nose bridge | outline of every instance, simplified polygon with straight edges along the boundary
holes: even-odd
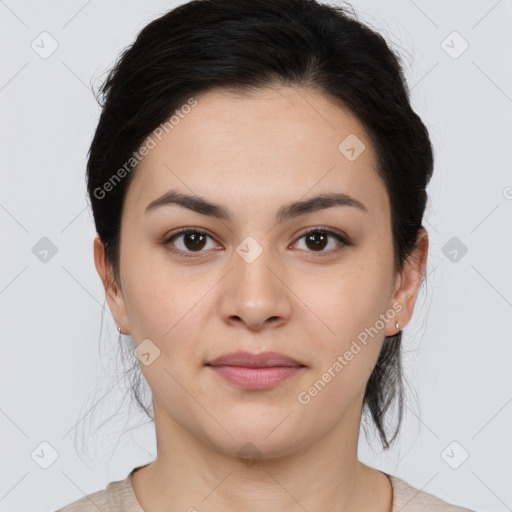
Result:
[[[289,315],[290,306],[284,281],[280,274],[282,268],[271,247],[264,248],[254,237],[247,237],[236,247],[236,253],[233,253],[232,269],[225,283],[221,301],[221,313],[226,322],[235,317],[254,327],[264,323],[267,319],[277,317],[283,319]]]
[[[248,296],[249,300],[255,301],[264,299],[268,301],[268,294],[275,299],[277,293],[279,293],[277,284],[281,284],[270,269],[274,267],[280,267],[273,256],[273,250],[269,247],[263,247],[254,237],[248,236],[238,246],[236,250],[234,275],[236,288],[241,292],[240,297]]]

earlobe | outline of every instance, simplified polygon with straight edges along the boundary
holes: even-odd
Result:
[[[94,260],[96,269],[100,277],[104,287],[107,301],[111,312],[114,318],[117,328],[120,328],[123,334],[129,334],[130,330],[128,321],[123,293],[115,279],[113,270],[111,264],[107,259],[105,253],[104,245],[97,233],[94,240]]]

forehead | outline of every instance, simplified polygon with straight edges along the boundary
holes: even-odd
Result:
[[[197,104],[175,119],[174,124],[152,136],[154,146],[139,164],[125,200],[131,204],[130,210],[143,210],[147,204],[168,190],[175,189],[204,196],[225,204],[228,196],[231,208],[263,205],[257,199],[264,198],[267,209],[274,200],[280,203],[304,197],[309,193],[344,192],[354,196],[365,204],[373,216],[382,216],[387,210],[387,195],[384,185],[376,171],[376,158],[372,144],[362,125],[348,109],[313,89],[282,87],[277,89],[268,88],[241,94],[219,88],[194,97]]]

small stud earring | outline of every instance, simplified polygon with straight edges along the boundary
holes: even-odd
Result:
[[[399,328],[400,325],[398,321],[397,323],[396,321],[395,326],[398,332],[397,331],[397,335],[400,329]]]
[[[119,327],[117,328],[120,335],[124,333],[121,332],[121,328]]]

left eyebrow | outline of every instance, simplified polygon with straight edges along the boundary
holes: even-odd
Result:
[[[337,206],[354,208],[362,212],[369,213],[364,204],[355,198],[344,193],[328,193],[315,196],[307,200],[292,202],[280,207],[276,214],[275,219],[275,223],[281,223],[287,220],[306,214]],[[228,209],[221,205],[214,203],[199,196],[195,195],[186,194],[171,190],[150,203],[145,209],[145,213],[167,205],[175,205],[183,207],[203,215],[211,216],[217,218],[227,221],[231,220],[231,215]]]

